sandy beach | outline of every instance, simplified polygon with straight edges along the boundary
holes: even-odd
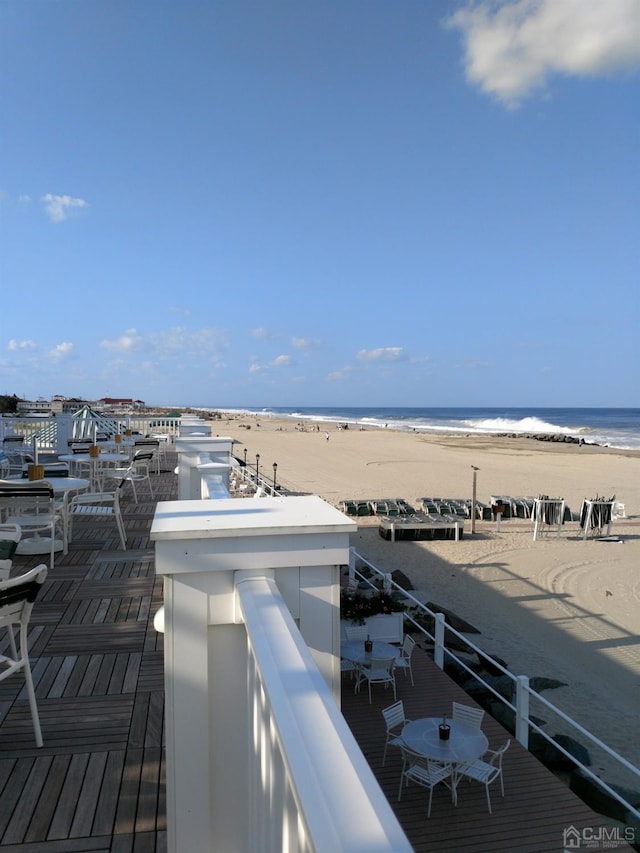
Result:
[[[493,521],[478,521],[472,537],[467,523],[462,541],[390,542],[379,536],[376,519],[359,519],[353,545],[367,559],[384,571],[402,570],[412,581],[415,597],[454,611],[481,631],[471,638],[484,650],[502,657],[514,673],[554,678],[568,685],[544,693],[548,699],[638,767],[640,762],[640,453],[596,446],[545,442],[523,438],[428,435],[384,429],[339,429],[332,425],[306,422],[301,430],[294,421],[235,415],[213,422],[212,435],[230,436],[237,442],[236,455],[254,468],[258,453],[260,474],[270,483],[277,462],[277,483],[290,490],[318,494],[334,506],[347,499],[403,498],[418,509],[422,496],[471,498],[473,466],[477,466],[477,500],[488,504],[492,495],[562,497],[577,515],[585,498],[616,496],[624,505],[626,518],[614,521],[612,532],[621,542],[582,541],[577,521],[565,524],[558,538],[548,536],[533,542],[531,521],[519,519],[503,521],[498,531]],[[612,770],[607,759],[592,751],[593,767],[611,781],[630,784],[630,777]],[[562,730],[562,724],[550,723],[551,733]]]

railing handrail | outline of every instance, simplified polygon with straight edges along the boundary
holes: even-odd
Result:
[[[346,853],[399,852],[412,849],[374,775],[337,706],[273,579],[262,577],[243,578],[241,571],[236,580],[236,590],[249,641],[249,653],[255,664],[270,708],[272,737],[276,739],[281,757],[287,769],[287,780],[309,839],[309,850],[340,850]]]
[[[93,425],[90,419],[75,418],[75,415],[65,413],[61,415],[39,415],[27,417],[23,415],[0,415],[0,442],[7,435],[22,433],[25,437],[25,444],[30,444],[35,440],[40,450],[56,451],[58,443],[58,429],[60,424],[69,419],[74,426],[82,425],[82,429],[74,430],[74,435],[69,437],[92,437],[91,429]],[[181,418],[155,415],[135,415],[116,416],[98,416],[94,421],[99,430],[106,429],[113,432],[123,431],[127,428],[162,431],[170,435],[176,435],[180,425]],[[160,423],[159,427],[153,426]]]
[[[449,624],[445,624],[447,631],[461,641],[482,660],[489,661],[493,669],[497,669],[514,682],[517,690],[524,690],[537,701],[546,706],[579,733],[585,735],[593,745],[602,750],[640,780],[640,770],[630,762],[536,691],[527,683],[523,686],[520,676],[515,675]],[[640,818],[640,811],[631,804],[560,744],[528,717],[525,723],[577,765],[586,774],[633,814],[636,818]],[[427,615],[435,619],[442,615],[433,611],[391,579],[391,575],[382,571],[354,549],[354,555],[373,572],[380,577],[387,590],[394,589]],[[468,672],[500,701],[517,713],[517,707],[497,691],[476,672],[470,669],[451,649],[443,648],[444,653]],[[426,636],[435,643],[436,637],[432,635],[406,611],[405,616]],[[352,566],[349,568],[375,588],[373,584]]]

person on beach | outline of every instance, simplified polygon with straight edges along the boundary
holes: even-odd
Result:
[[[329,441],[329,434],[327,431],[325,434],[326,441]]]

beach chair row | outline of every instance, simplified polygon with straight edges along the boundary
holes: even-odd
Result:
[[[341,502],[340,509],[346,514],[352,516],[388,516],[392,517],[414,515],[415,509],[402,498],[396,498],[394,499],[346,500]]]
[[[471,518],[472,508],[472,503],[471,499],[457,498],[423,497],[421,500],[422,507],[427,514],[432,515],[455,516],[465,518]],[[492,520],[491,507],[476,501],[476,520]]]
[[[524,519],[531,519],[533,516],[536,498],[530,497],[517,497],[498,495],[492,495],[490,499],[492,516],[496,515],[498,506],[502,508],[501,513],[503,519],[509,519],[513,518]],[[570,507],[565,504],[563,522],[567,522],[572,520],[572,515]]]
[[[382,538],[393,541],[406,540],[414,541],[427,540],[448,539],[457,541],[463,537],[464,529],[464,520],[458,516],[416,512],[411,516],[395,519],[388,517],[380,518],[379,533]]]

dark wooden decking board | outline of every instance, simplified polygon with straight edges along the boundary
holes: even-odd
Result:
[[[23,679],[19,675],[0,683],[0,847],[3,853],[162,853],[166,850],[163,643],[151,622],[162,601],[163,581],[154,574],[154,550],[148,534],[156,504],[142,496],[136,505],[127,494],[123,504],[128,549],[122,551],[113,521],[82,519],[74,523],[74,539],[67,555],[59,554],[35,606],[30,631],[30,648],[44,742],[43,749],[36,749]],[[444,790],[435,791],[431,818],[426,820],[426,790],[409,786],[398,805],[399,756],[390,748],[386,768],[380,766],[385,734],[380,709],[391,700],[377,691],[370,707],[365,693],[355,697],[345,681],[343,711],[416,851],[484,853],[491,851],[560,851],[559,826],[597,826],[601,821],[525,751],[514,745],[506,755],[504,801],[493,791],[494,816],[487,815],[483,788],[476,785],[461,786],[459,806],[454,809]],[[397,685],[411,717],[441,713],[462,692],[421,653],[416,666],[416,688],[400,674]],[[153,478],[155,499],[175,499],[177,486],[172,457],[167,472]],[[493,747],[507,736],[495,721],[487,719],[484,726]],[[15,574],[37,564],[33,558],[17,558]],[[7,640],[0,634],[0,653]]]
[[[74,522],[74,539],[67,555],[58,554],[33,611],[30,635],[32,666],[44,742],[42,750],[35,747],[31,719],[23,681],[18,675],[0,684],[0,848],[4,851],[48,853],[83,851],[165,851],[164,681],[162,640],[152,627],[153,615],[162,602],[162,581],[155,576],[153,549],[149,534],[155,503],[122,501],[128,548],[122,551],[113,521],[81,519]],[[155,478],[158,493],[168,498],[175,494],[175,475],[167,473]],[[37,558],[17,558],[14,574],[37,564]],[[7,639],[0,635],[0,652]]]
[[[592,811],[492,718],[485,714],[482,728],[494,750],[511,737],[511,745],[504,758],[505,798],[500,797],[499,781],[490,788],[493,815],[488,813],[484,786],[464,780],[459,783],[457,807],[453,805],[449,791],[443,785],[434,790],[431,817],[427,819],[428,790],[411,784],[403,789],[402,800],[398,802],[401,761],[399,751],[389,746],[385,767],[382,762],[385,739],[385,729],[381,709],[394,702],[392,690],[374,685],[371,706],[366,692],[354,694],[351,679],[343,675],[342,709],[346,719],[417,853],[458,853],[465,850],[470,853],[562,851],[563,828],[573,825],[577,828],[611,826],[611,822]],[[426,652],[416,650],[413,655],[415,688],[402,672],[396,677],[398,698],[403,700],[406,716],[411,719],[452,713],[452,701],[476,704],[462,689],[437,667]],[[630,850],[627,845],[612,849]]]

